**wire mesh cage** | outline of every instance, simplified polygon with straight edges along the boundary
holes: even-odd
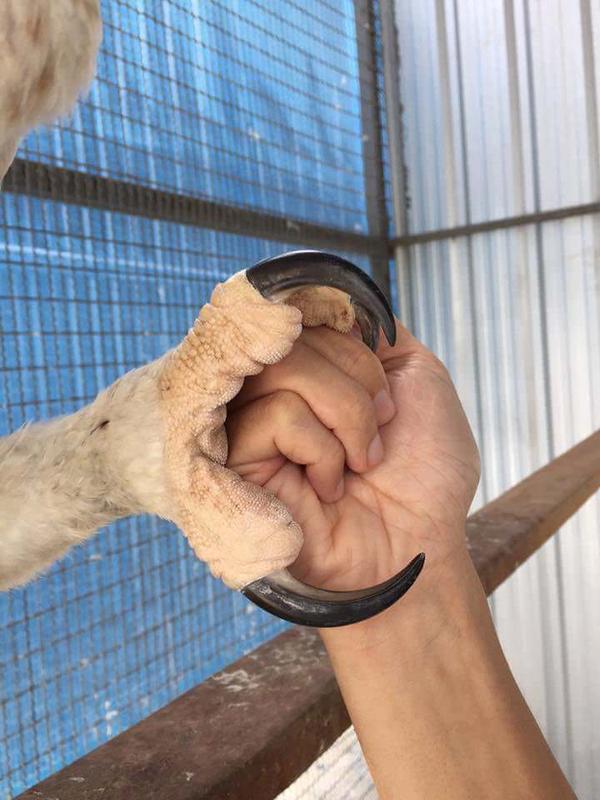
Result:
[[[104,36],[94,85],[70,118],[51,128],[35,131],[24,140],[0,197],[0,434],[27,423],[76,410],[124,372],[161,355],[181,338],[218,281],[266,256],[327,237],[358,264],[370,268],[360,76],[370,64],[359,62],[354,3],[166,2],[103,1]],[[142,516],[117,523],[71,553],[31,585],[0,595],[0,797],[11,797],[121,731],[285,627],[212,578],[171,524]]]
[[[75,411],[124,372],[159,356],[180,340],[217,282],[264,257],[299,246],[333,249],[373,274],[409,327],[448,365],[482,450],[484,475],[477,502],[488,500],[598,427],[600,381],[599,164],[598,2],[563,0],[439,0],[284,0],[102,0],[104,35],[95,83],[69,119],[24,139],[0,195],[0,436],[32,421]],[[119,733],[286,628],[213,579],[172,525],[148,516],[114,523],[26,587],[0,594],[0,798],[10,798]],[[595,577],[600,564],[597,542],[572,534],[597,529],[599,506],[590,504],[580,516],[491,599],[496,623],[512,667],[560,762],[582,799],[599,796],[598,684],[590,655],[600,649]],[[351,730],[281,798],[371,798],[375,792]]]

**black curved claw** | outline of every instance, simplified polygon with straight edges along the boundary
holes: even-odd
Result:
[[[309,285],[333,287],[347,293],[351,299],[364,342],[373,350],[377,348],[380,325],[384,330],[387,340],[393,346],[397,335],[392,311],[386,298],[370,277],[355,265],[343,258],[327,252],[311,250],[298,250],[262,260],[246,271],[246,275],[251,284],[265,297],[272,298],[276,295]]]
[[[424,566],[425,556],[422,552],[417,556],[399,573],[388,581],[366,589],[354,591],[331,591],[317,588],[303,583],[294,578],[287,570],[281,570],[249,584],[242,590],[243,594],[263,609],[283,619],[300,625],[318,627],[337,627],[352,624],[369,618],[389,607],[405,594],[415,581]]]
[[[377,348],[380,326],[384,331],[388,341],[392,346],[397,338],[393,314],[385,297],[368,275],[344,258],[323,251],[303,250],[290,252],[261,261],[245,272],[249,282],[266,298],[275,299],[304,286],[328,286],[342,291],[350,296],[363,339],[372,350]],[[363,590],[339,592],[320,589],[300,582],[286,570],[281,570],[249,584],[241,591],[258,606],[283,619],[305,626],[328,627],[344,626],[367,619],[389,607],[408,591],[422,570],[425,558],[423,553],[414,558],[398,575],[383,583]]]

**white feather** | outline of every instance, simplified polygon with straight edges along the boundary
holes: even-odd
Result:
[[[69,113],[80,95],[88,86],[94,76],[97,51],[101,40],[101,20],[98,0],[0,0],[0,181],[4,175],[13,158],[20,139],[31,129],[43,123],[49,123]]]

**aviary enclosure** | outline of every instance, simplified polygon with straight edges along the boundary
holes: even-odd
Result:
[[[508,580],[514,569],[562,525],[599,485],[600,445],[597,434],[555,460],[598,428],[600,419],[600,190],[598,78],[600,4],[595,0],[355,0],[270,3],[258,0],[104,0],[104,35],[95,82],[70,119],[26,137],[0,193],[0,434],[35,420],[73,411],[127,370],[158,356],[179,340],[216,282],[266,256],[299,246],[332,249],[370,271],[407,325],[446,362],[455,380],[483,455],[483,478],[468,533],[509,660],[529,703],[580,798],[600,796],[600,684],[595,667],[600,649],[598,501],[592,501]],[[0,797],[90,797],[110,772],[128,800],[158,791],[169,797],[239,797],[240,775],[256,798],[359,798],[375,796],[324,657],[313,635],[292,631],[213,579],[172,526],[150,517],[117,522],[25,588],[0,595]],[[263,687],[245,714],[264,721],[277,708],[280,727],[244,726],[244,713],[227,719],[237,746],[228,748],[214,723],[194,731],[182,723],[189,715],[209,720],[216,709],[254,680]],[[548,467],[494,505],[492,499],[547,463]],[[170,741],[163,733],[175,719],[186,735]]]

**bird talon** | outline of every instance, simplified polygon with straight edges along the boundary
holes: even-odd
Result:
[[[246,277],[255,289],[267,299],[283,300],[293,292],[303,287],[309,286],[334,288],[349,295],[363,339],[373,351],[377,348],[379,337],[379,327],[383,329],[389,344],[394,345],[396,336],[395,321],[387,299],[369,276],[349,261],[336,255],[322,251],[298,250],[263,260],[246,271]]]
[[[246,272],[247,280],[265,299],[294,302],[294,294],[304,287],[328,287],[349,294],[354,314],[364,342],[373,350],[377,348],[381,326],[390,345],[395,344],[396,334],[395,321],[388,301],[371,278],[350,262],[330,253],[306,250],[291,252],[261,261]],[[419,554],[398,574],[384,583],[362,590],[341,592],[325,590],[305,584],[293,577],[287,569],[278,570],[248,584],[242,589],[242,593],[261,608],[283,619],[300,625],[322,627],[336,627],[352,624],[369,618],[389,607],[408,591],[422,570],[425,559],[424,554]],[[354,321],[350,315],[342,316],[342,325],[349,331]],[[301,298],[299,305],[302,311],[305,301],[310,309],[310,298]],[[323,303],[322,296],[313,301]]]
[[[366,620],[391,606],[410,589],[423,568],[425,555],[421,552],[403,570],[389,580],[366,589],[350,591],[330,591],[311,586],[295,579],[287,569],[279,570],[251,583],[242,589],[242,593],[261,608],[283,619],[300,625],[316,627],[339,627]]]

